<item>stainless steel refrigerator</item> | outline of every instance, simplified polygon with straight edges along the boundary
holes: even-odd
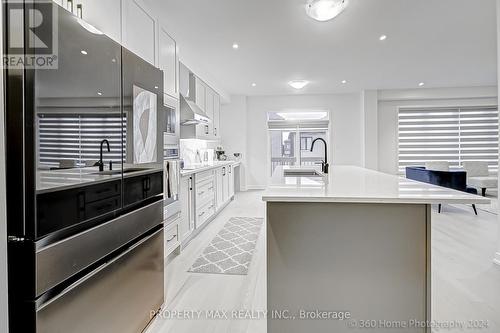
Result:
[[[10,332],[141,332],[164,301],[163,161],[162,116],[164,109],[162,72],[87,24],[76,16],[50,2],[4,1],[5,53],[20,52],[27,57],[31,55],[29,42],[32,35],[53,37],[50,44],[58,66],[52,68],[26,65],[5,67],[6,87],[6,149]],[[34,26],[29,17],[38,11],[44,16],[44,23]],[[25,37],[21,45],[14,51],[12,39],[21,32]],[[19,22],[12,24],[14,15]]]

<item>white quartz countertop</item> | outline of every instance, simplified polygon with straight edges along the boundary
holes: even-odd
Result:
[[[37,194],[62,190],[78,187],[84,185],[89,185],[92,183],[100,183],[117,179],[121,179],[122,173],[112,174],[100,174],[98,167],[84,167],[82,168],[76,168],[52,170],[37,170],[36,179],[36,190]],[[157,172],[163,170],[160,164],[148,165],[140,165],[124,164],[123,169],[125,170],[133,168],[134,172],[125,173],[123,174],[124,178]],[[120,170],[121,165],[116,165],[114,170]],[[108,171],[107,167],[105,167],[105,171]]]
[[[416,181],[397,176],[355,166],[331,166],[327,177],[296,177],[284,176],[284,170],[291,167],[280,167],[276,168],[269,186],[262,197],[264,201],[275,202],[332,202],[387,203],[419,203],[432,204],[437,203],[474,204],[488,204],[490,200],[480,196]]]
[[[181,176],[185,176],[213,169],[219,167],[221,167],[229,165],[233,165],[233,167],[237,166],[242,162],[240,161],[229,160],[227,161],[214,161],[207,163],[203,163],[186,166],[185,167],[185,168],[181,170]]]

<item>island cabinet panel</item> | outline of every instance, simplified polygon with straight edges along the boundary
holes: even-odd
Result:
[[[121,208],[121,182],[117,180],[82,187],[43,193],[37,195],[37,223],[36,238],[40,238],[53,232],[112,212]]]
[[[159,172],[157,173],[140,176],[132,177],[128,177],[124,179],[124,205],[127,206],[138,203],[144,200],[160,194],[163,192],[163,172]]]
[[[367,330],[374,333],[399,332],[419,333],[428,332],[425,327],[410,326],[400,330],[385,326],[381,322],[399,323],[411,325],[408,320],[430,321],[430,205],[422,204],[360,203],[332,203],[267,202],[267,308],[269,312],[276,311],[287,311],[298,320],[278,319],[277,315],[268,317],[267,332],[366,332],[367,328],[353,327],[352,322],[362,326],[362,321],[373,320],[375,324]],[[307,319],[306,314],[300,310],[336,312],[335,317],[350,312],[349,320],[327,319]]]

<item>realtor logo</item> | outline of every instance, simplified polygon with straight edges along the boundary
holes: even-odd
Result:
[[[6,36],[7,42],[7,51],[3,58],[3,65],[8,68],[12,68],[57,69],[58,59],[57,55],[58,51],[58,26],[57,22],[58,14],[58,6],[49,0],[40,1],[36,0],[16,1],[9,0],[7,3],[6,19],[7,23],[7,32]]]

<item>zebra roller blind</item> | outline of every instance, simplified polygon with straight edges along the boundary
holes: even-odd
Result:
[[[423,166],[426,161],[449,161],[451,166],[459,167],[464,160],[487,161],[491,171],[496,171],[498,167],[498,106],[492,106],[482,107],[419,108],[400,108],[398,120],[398,164],[399,172],[404,172],[405,166]]]
[[[122,162],[122,155],[125,157],[126,119],[121,117],[120,113],[101,114],[97,113],[79,114],[38,113],[38,159],[39,165],[50,167],[60,167],[64,165],[84,166],[99,160],[100,143],[103,139],[107,139],[110,144],[110,153],[105,148],[104,153],[106,161]],[[123,145],[122,142],[122,132],[123,134]]]

